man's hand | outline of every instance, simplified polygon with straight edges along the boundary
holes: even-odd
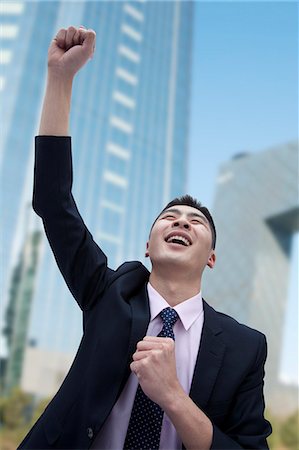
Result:
[[[137,350],[133,355],[133,361],[130,366],[131,370],[135,373],[144,392],[151,400],[160,405],[162,409],[166,409],[168,404],[178,392],[183,390],[177,378],[175,356],[175,348],[174,341],[170,338],[146,336],[137,345]]]
[[[59,30],[56,36],[52,41],[48,51],[48,74],[47,87],[43,107],[40,125],[39,134],[41,135],[68,136],[69,118],[73,79],[77,71],[92,57],[95,47],[95,39],[96,35],[94,31],[83,27],[76,28],[71,26],[66,29]]]
[[[174,341],[170,338],[156,337],[146,336],[142,341],[138,342],[136,351],[133,356],[133,361],[130,366],[131,370],[135,373],[138,378],[140,386],[146,395],[163,409],[173,424],[185,447],[189,450],[207,450],[211,447],[213,431],[213,427],[208,417],[195,405],[191,399],[185,392],[179,382],[176,371],[175,352],[175,346]]]
[[[48,68],[51,73],[64,77],[73,78],[76,73],[93,55],[95,47],[96,33],[90,29],[85,29],[82,25],[78,28],[71,26],[66,29],[60,29],[55,37],[52,41],[48,51]]]

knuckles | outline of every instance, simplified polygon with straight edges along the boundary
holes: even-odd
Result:
[[[136,348],[139,350],[141,350],[142,346],[142,341],[139,341],[137,344]]]
[[[147,358],[142,360],[141,359],[138,363],[139,369],[142,373],[142,371],[147,369],[150,363],[150,362]]]
[[[135,352],[132,357],[133,361],[139,360],[138,359],[138,357],[137,352]]]
[[[151,346],[148,340],[143,340],[138,342],[136,346],[137,351],[152,350],[158,349],[163,350],[170,350],[174,349],[174,342],[172,338],[160,338],[161,340],[153,342]]]
[[[71,25],[67,28],[60,28],[56,35],[56,39],[61,42],[61,41],[65,41],[68,38],[73,37],[78,34],[82,36],[92,36],[95,40],[96,36],[96,32],[95,31],[91,29],[87,29],[81,26],[80,27],[76,27]]]
[[[161,358],[163,355],[163,349],[161,350],[156,350],[152,352],[150,356],[152,361],[155,362],[159,362]]]
[[[169,338],[165,338],[165,341],[161,343],[162,349],[166,351],[172,351],[174,348],[174,343],[173,339]]]
[[[69,26],[67,30],[68,32],[72,32],[73,33],[77,31],[77,30],[78,29],[73,26]]]

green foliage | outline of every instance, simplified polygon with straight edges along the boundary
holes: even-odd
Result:
[[[269,448],[272,450],[279,450],[281,449],[280,428],[280,421],[275,417],[268,411],[266,411],[265,416],[266,419],[271,423],[272,429],[272,433],[267,440]]]
[[[32,424],[33,425],[41,415],[44,411],[49,402],[50,402],[51,398],[45,398],[47,399],[40,400],[40,401],[36,406],[34,410],[31,422]]]
[[[32,396],[23,392],[18,388],[15,388],[8,397],[4,397],[0,398],[0,421],[1,425],[0,432],[0,443],[1,450],[15,450],[32,426],[43,412],[50,400],[50,399],[41,400],[34,408],[34,402]]]
[[[28,411],[32,403],[32,397],[28,394],[26,394],[19,389],[20,388],[15,388],[9,397],[2,398],[0,402],[0,415],[2,424],[8,429],[12,430],[23,427],[26,423],[26,415],[28,415]]]
[[[15,450],[19,445],[22,441],[28,431],[28,427],[23,427],[12,430],[8,430],[7,428],[3,429],[0,430],[0,446],[1,450]]]
[[[2,428],[0,431],[1,449],[6,450],[13,450],[16,448],[32,426],[43,412],[50,399],[43,399],[34,407],[33,397],[23,392],[18,388],[15,388],[8,397],[0,398],[0,421]],[[299,415],[298,411],[282,422],[280,418],[274,416],[268,411],[266,411],[266,417],[272,425],[273,431],[272,435],[268,439],[268,444],[271,450],[299,450]]]
[[[285,421],[283,423],[280,431],[281,439],[283,443],[288,449],[293,450],[298,450],[299,446],[299,412],[297,411]]]

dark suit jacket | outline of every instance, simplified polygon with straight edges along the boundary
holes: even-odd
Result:
[[[35,181],[33,206],[36,212],[42,217],[46,233],[60,270],[71,292],[83,311],[84,332],[80,346],[72,366],[61,387],[40,418],[19,447],[29,449],[88,449],[101,428],[122,390],[130,373],[129,365],[137,343],[145,335],[150,318],[149,305],[146,288],[150,272],[139,262],[126,262],[115,271],[108,268],[106,257],[97,245],[81,219],[71,193],[72,180],[71,139],[55,137],[36,137]],[[204,301],[204,326],[189,397],[208,415],[213,424],[213,449],[267,449],[266,437],[271,433],[271,427],[263,416],[264,407],[263,390],[264,364],[266,356],[266,343],[264,335],[237,322],[229,316],[217,312]]]

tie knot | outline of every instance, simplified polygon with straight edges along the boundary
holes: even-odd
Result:
[[[164,325],[173,327],[177,320],[179,316],[175,310],[169,307],[167,307],[160,312],[160,317],[162,318],[163,324]]]

